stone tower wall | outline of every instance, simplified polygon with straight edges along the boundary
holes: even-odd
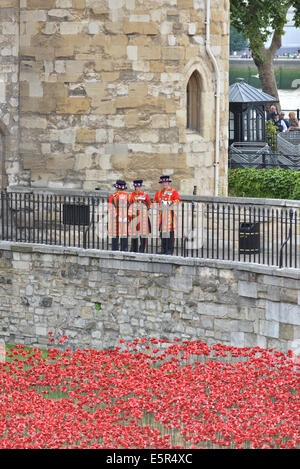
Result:
[[[198,194],[209,195],[214,192],[215,124],[215,72],[205,47],[205,0],[20,0],[20,129],[21,139],[20,156],[24,169],[30,171],[33,186],[93,189],[97,187],[107,190],[118,177],[130,182],[136,178],[144,178],[146,189],[155,191],[161,173],[173,175],[174,184],[182,193],[192,194],[195,185]],[[227,138],[227,117],[229,0],[213,0],[211,14],[211,47],[220,68],[221,80],[220,178],[219,183],[220,194],[226,194]],[[199,71],[201,84],[201,133],[186,130],[186,88],[189,77],[195,70]]]
[[[19,58],[19,0],[1,0],[0,5],[0,163],[1,187],[6,187],[8,183],[14,184],[19,181],[17,176],[20,175],[19,158]]]

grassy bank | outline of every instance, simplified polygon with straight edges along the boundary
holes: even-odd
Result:
[[[254,87],[261,89],[261,82],[258,76],[258,71],[256,65],[250,65],[246,64],[244,65],[234,66],[230,66],[229,75],[229,85],[235,83],[237,78],[244,78],[245,82]],[[278,66],[274,68],[277,85],[278,89],[292,90],[296,88],[292,86],[293,81],[300,78],[299,70],[300,62],[299,60],[299,65],[292,68],[284,68],[284,66]],[[295,102],[295,107],[297,107],[296,104]]]

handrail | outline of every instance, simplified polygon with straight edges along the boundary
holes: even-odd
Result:
[[[244,197],[223,196],[195,195],[180,194],[181,200],[189,202],[211,202],[228,204],[251,205],[288,208],[300,208],[300,200],[282,199],[256,198]],[[75,189],[35,188],[20,186],[9,186],[5,192],[12,193],[19,193],[44,194],[51,194],[68,196],[97,197],[106,197],[108,198],[112,191],[106,190],[89,190]],[[148,194],[152,200],[155,194],[155,193],[149,191]]]

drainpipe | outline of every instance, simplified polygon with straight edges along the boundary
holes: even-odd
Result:
[[[214,195],[218,197],[219,175],[219,148],[220,126],[220,73],[219,69],[218,64],[215,57],[212,52],[210,45],[210,28],[211,4],[210,0],[206,0],[206,41],[205,41],[207,53],[211,60],[214,68],[216,79],[216,94],[215,92],[216,104],[215,141],[215,155],[214,166],[215,170],[214,191]]]

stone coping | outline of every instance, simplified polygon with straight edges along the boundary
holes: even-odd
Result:
[[[156,254],[136,253],[116,251],[112,251],[93,249],[87,249],[72,247],[56,246],[27,243],[19,243],[7,241],[0,241],[0,251],[9,251],[25,253],[36,253],[52,255],[66,255],[82,257],[96,258],[116,261],[135,262],[158,264],[165,264],[177,266],[204,267],[220,269],[228,269],[240,271],[245,271],[265,275],[271,275],[279,277],[285,277],[300,280],[300,269],[290,268],[280,268],[276,266],[270,266],[252,263],[224,260],[201,258],[186,258],[179,256],[160,255]]]
[[[227,197],[223,196],[206,196],[188,195],[180,194],[182,200],[185,201],[204,202],[209,203],[209,202],[234,204],[239,205],[249,205],[288,208],[300,208],[300,201],[296,200],[280,199],[256,198]],[[112,191],[102,190],[85,190],[68,188],[66,189],[59,188],[31,187],[19,186],[9,186],[7,189],[8,192],[12,192],[40,194],[60,195],[64,196],[99,197],[108,197],[114,189],[112,187]],[[151,198],[153,198],[155,194],[154,192],[148,192]],[[131,192],[130,187],[127,191]]]

